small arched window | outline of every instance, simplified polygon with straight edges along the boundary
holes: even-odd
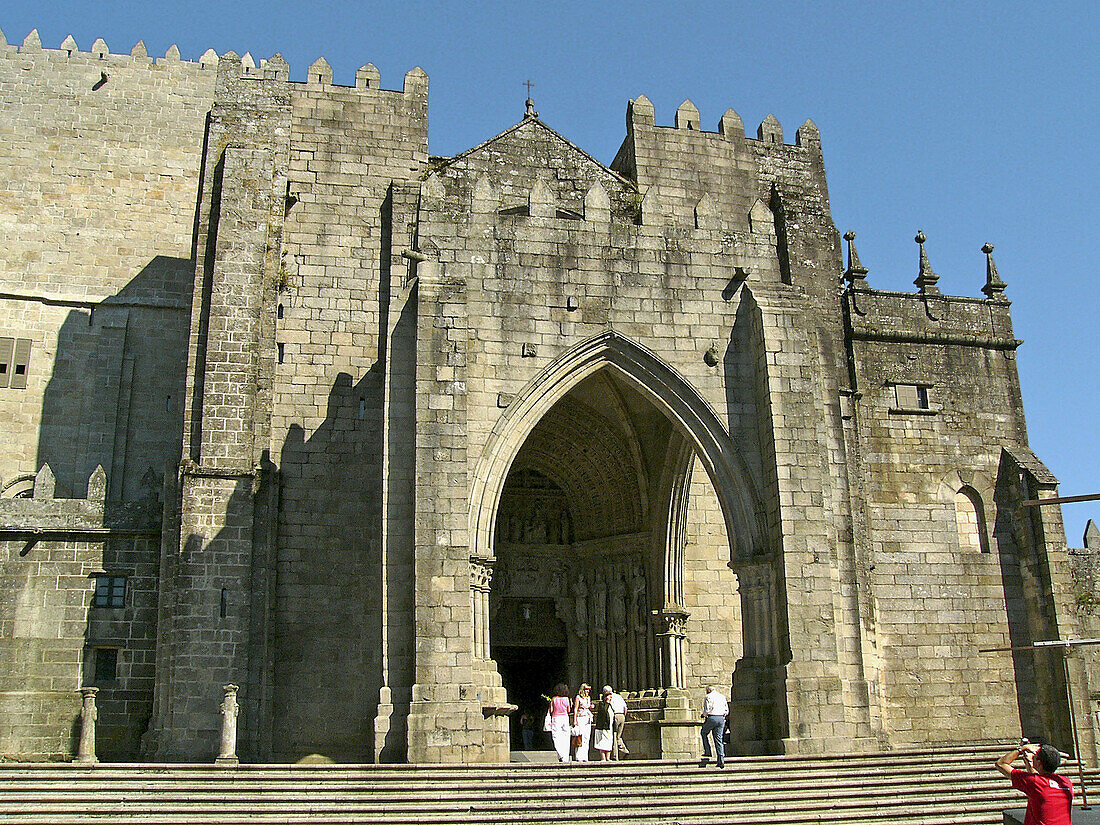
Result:
[[[955,494],[954,503],[957,530],[960,548],[964,551],[988,552],[988,544],[984,527],[984,509],[982,505],[981,498],[976,491],[968,487],[963,487]]]

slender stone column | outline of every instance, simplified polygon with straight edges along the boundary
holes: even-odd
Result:
[[[663,688],[664,708],[658,723],[661,740],[661,759],[693,759],[697,753],[699,719],[684,686],[684,642],[689,613],[681,607],[667,604],[663,609],[652,612],[660,664],[660,677]]]
[[[683,608],[668,606],[662,610],[652,612],[658,629],[656,635],[659,641],[663,687],[680,689],[684,686],[683,665],[683,641],[686,636],[686,625],[689,615]]]
[[[81,719],[81,731],[78,746],[78,753],[74,761],[78,763],[87,764],[97,763],[98,759],[95,752],[97,708],[95,698],[99,688],[93,687],[82,687],[79,691],[82,696]]]
[[[216,764],[223,765],[238,765],[239,761],[236,755],[237,727],[237,719],[239,712],[237,697],[238,685],[228,684],[223,686],[224,698],[220,706],[222,717],[221,739],[219,753],[216,759]]]
[[[475,658],[485,660],[490,659],[489,619],[490,617],[489,602],[494,560],[472,556],[470,561],[474,643],[473,650]]]

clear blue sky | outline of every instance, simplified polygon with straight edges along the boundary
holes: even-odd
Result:
[[[370,61],[380,69],[383,88],[400,88],[404,73],[418,64],[430,75],[430,152],[449,156],[474,145],[521,119],[527,79],[542,120],[607,164],[623,138],[626,101],[643,92],[655,103],[658,123],[670,125],[677,105],[689,97],[700,110],[704,129],[713,129],[728,106],[740,113],[750,133],[769,112],[778,116],[788,140],[807,117],[821,128],[836,227],[858,231],[857,245],[874,287],[910,291],[917,269],[916,230],[928,235],[927,251],[945,294],[978,296],[984,280],[983,242],[989,241],[1012,300],[1022,382],[1032,447],[1060,479],[1062,495],[1100,493],[1100,434],[1093,417],[1100,401],[1096,372],[1100,303],[1094,266],[1098,209],[1100,38],[1096,0],[1029,2],[748,2],[701,0],[690,3],[389,0],[374,2],[74,2],[8,0],[0,8],[0,28],[17,45],[33,27],[51,49],[71,33],[85,51],[101,36],[113,52],[127,53],[140,38],[155,57],[177,43],[184,59],[196,60],[208,47],[263,58],[280,51],[298,80],[319,55],[333,66],[336,83],[352,84],[356,68]],[[1100,502],[1065,507],[1068,543],[1079,547],[1086,518],[1100,518]]]

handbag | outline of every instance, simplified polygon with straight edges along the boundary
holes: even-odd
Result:
[[[552,731],[553,723],[552,713],[549,709],[545,716],[543,727],[543,732],[548,732]]]
[[[582,744],[582,737],[579,733],[574,735],[571,735],[571,739],[570,743],[573,748],[579,748]]]

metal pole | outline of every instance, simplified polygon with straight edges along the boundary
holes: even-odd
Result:
[[[1062,647],[1062,653],[1064,673],[1066,685],[1074,747],[1074,754],[1077,765],[1082,798],[1082,809],[1086,810],[1090,809],[1088,802],[1083,770],[1083,760],[1081,752],[1069,668],[1068,647]]]

